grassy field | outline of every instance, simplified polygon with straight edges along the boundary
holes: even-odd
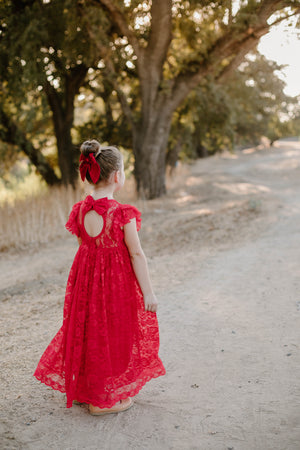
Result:
[[[8,189],[3,182],[0,184],[0,251],[6,251],[10,249],[20,249],[30,246],[46,243],[52,240],[65,236],[65,230],[64,226],[67,220],[70,211],[73,204],[83,199],[87,194],[91,192],[91,187],[86,183],[79,183],[76,189],[63,187],[49,188],[42,182],[38,176],[33,173],[18,182],[12,180]],[[136,195],[134,181],[133,177],[129,174],[125,186],[120,193],[117,193],[116,199],[124,203],[136,200]]]
[[[4,251],[13,248],[19,248],[48,242],[63,235],[65,231],[64,226],[71,208],[74,203],[82,198],[82,192],[80,189],[74,190],[71,188],[56,188],[48,189],[42,186],[40,192],[32,192],[25,196],[23,191],[20,195],[14,193],[7,199],[0,204],[0,251]]]

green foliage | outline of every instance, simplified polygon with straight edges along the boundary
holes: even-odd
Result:
[[[73,0],[54,0],[46,3],[38,0],[26,1],[15,2],[6,2],[2,7],[0,43],[0,53],[5,56],[5,65],[0,65],[0,80],[5,94],[2,99],[2,109],[10,119],[10,123],[18,124],[18,135],[24,144],[25,140],[36,145],[36,149],[31,145],[31,159],[37,163],[49,180],[53,180],[51,173],[52,168],[47,167],[47,162],[41,155],[40,147],[45,155],[53,144],[49,137],[55,133],[58,151],[64,154],[64,147],[69,146],[70,154],[64,162],[61,154],[58,159],[63,179],[62,165],[66,169],[69,159],[70,173],[68,181],[74,179],[72,144],[71,139],[65,138],[63,134],[67,136],[72,126],[74,109],[73,102],[77,91],[85,76],[88,67],[95,64],[95,45],[88,37],[84,22],[76,7],[77,2]],[[13,143],[18,144],[16,136]]]
[[[225,149],[232,148],[233,142],[233,131],[232,114],[230,106],[230,99],[225,91],[223,87],[217,85],[210,81],[195,90],[189,97],[174,117],[169,142],[169,154],[173,155],[176,147],[180,158],[194,158],[211,154]],[[180,147],[178,149],[178,139],[180,143]]]
[[[227,85],[227,91],[231,97],[234,114],[235,130],[238,143],[257,143],[261,136],[267,136],[272,141],[281,137],[287,133],[287,128],[286,124],[296,111],[297,107],[297,99],[289,97],[283,93],[284,83],[276,74],[280,68],[275,62],[269,61],[263,56],[258,54],[254,54],[251,59],[246,59],[238,73],[235,74]]]
[[[110,83],[102,79],[101,75],[98,70],[93,72],[92,79],[95,80],[95,75],[98,80],[97,87],[93,88],[88,82],[85,87],[81,89],[81,100],[76,102],[76,119],[74,131],[75,139],[78,143],[93,137],[103,142],[117,145],[121,144],[124,148],[131,149],[132,145],[132,141],[130,125],[123,113],[116,93]]]
[[[292,119],[287,123],[288,128],[288,132],[284,135],[289,136],[297,136],[299,139],[300,141],[300,114],[298,111],[298,114]]]
[[[205,62],[208,56],[208,51],[213,45],[217,38],[221,36],[221,29],[228,10],[227,2],[193,1],[176,1],[174,5],[173,30],[173,39],[170,46],[168,54],[168,58],[165,65],[165,72],[171,72],[172,76],[176,76],[178,73],[182,73],[196,71],[201,63]],[[170,79],[170,74],[166,76]]]
[[[169,142],[168,160],[172,166],[178,158],[192,158],[204,156],[227,149],[231,150],[234,145],[254,145],[258,144],[262,135],[268,137],[271,142],[284,136],[292,135],[297,130],[290,120],[299,110],[298,100],[287,96],[283,93],[284,83],[276,74],[280,68],[274,61],[269,61],[260,54],[256,53],[249,56],[225,86],[216,84],[212,80],[194,91],[174,116]]]
[[[9,144],[5,142],[4,141],[0,147],[0,177],[1,177],[3,181],[5,181],[9,178],[9,174],[10,170],[17,162],[19,158],[19,155],[14,145]]]

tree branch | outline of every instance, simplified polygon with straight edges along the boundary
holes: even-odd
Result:
[[[296,12],[287,16],[281,17],[277,19],[269,25],[260,29],[262,30],[257,30],[251,37],[250,35],[244,46],[240,50],[231,60],[229,64],[217,75],[216,80],[217,81],[222,83],[226,81],[230,76],[239,66],[244,59],[244,58],[251,50],[255,48],[259,41],[262,36],[268,33],[269,29],[274,26],[289,18],[294,16],[300,13],[300,7]]]
[[[143,49],[140,46],[138,40],[135,35],[128,25],[126,21],[125,17],[118,7],[114,3],[112,0],[91,0],[91,4],[92,3],[96,5],[101,5],[108,11],[113,22],[117,27],[122,35],[127,37],[128,41],[132,46],[137,57],[140,58]]]
[[[66,74],[65,105],[65,115],[67,120],[71,123],[73,123],[74,113],[74,99],[78,92],[86,76],[88,69],[84,64],[80,64],[70,69]]]
[[[281,17],[277,19],[269,25],[271,26],[269,27],[274,27],[272,26],[279,24],[277,23],[281,23],[284,20],[286,20],[290,18],[300,14],[300,7],[298,8],[297,8],[295,12],[292,14],[287,14],[286,16],[282,17]]]
[[[135,124],[133,117],[132,111],[128,102],[126,96],[120,87],[120,85],[117,80],[117,74],[115,70],[115,68],[111,59],[108,59],[104,62],[106,62],[106,68],[104,71],[106,78],[106,79],[113,87],[113,88],[116,92],[120,103],[124,114],[131,125],[134,130]]]
[[[56,185],[60,184],[61,180],[57,177],[52,167],[51,167],[41,151],[34,147],[32,143],[27,139],[26,135],[18,126],[13,120],[13,119],[6,114],[2,108],[0,108],[0,118],[2,126],[0,136],[1,140],[10,144],[18,146],[28,157],[31,162],[36,168],[42,177],[48,185]]]
[[[53,115],[54,123],[55,127],[64,120],[64,111],[62,105],[62,103],[57,92],[47,79],[46,78],[43,84],[43,85],[46,95],[47,96],[49,105]]]
[[[132,112],[127,100],[126,96],[122,90],[117,80],[117,76],[113,62],[111,58],[111,49],[103,45],[96,36],[88,22],[86,25],[88,33],[91,38],[95,44],[97,48],[99,53],[99,57],[104,61],[105,65],[105,69],[104,71],[106,79],[111,83],[118,96],[123,112],[133,128],[135,125]]]
[[[145,55],[145,59],[149,68],[153,63],[161,71],[165,60],[172,37],[172,0],[153,0],[151,8],[151,26],[149,40]],[[149,58],[151,59],[149,65]]]
[[[232,26],[228,26],[227,32],[222,36],[218,38],[211,48],[206,57],[205,62],[201,64],[200,69],[196,72],[187,72],[179,75],[174,81],[172,88],[173,106],[177,107],[189,92],[201,82],[206,76],[211,75],[220,81],[226,77],[240,64],[247,53],[256,46],[260,38],[268,32],[270,28],[275,22],[279,23],[287,17],[282,17],[278,19],[271,25],[267,21],[272,14],[286,6],[286,2],[281,0],[264,0],[258,6],[259,8],[256,14],[257,19],[255,24],[245,23],[244,29],[237,33],[236,30],[239,20],[245,12],[245,8],[239,11]],[[230,59],[230,63],[225,67],[220,69],[220,63],[226,59]]]
[[[153,0],[151,8],[151,25],[148,45],[142,55],[138,65],[142,102],[143,115],[145,119],[153,108],[155,104],[161,100],[159,89],[163,76],[163,65],[166,59],[168,50],[172,37],[172,0]]]

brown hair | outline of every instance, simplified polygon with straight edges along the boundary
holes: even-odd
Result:
[[[98,180],[95,184],[99,183],[101,181],[107,181],[112,173],[121,169],[122,165],[122,156],[118,148],[114,146],[104,146],[102,147],[98,141],[94,139],[85,141],[81,146],[80,150],[83,155],[87,156],[92,152],[101,170],[100,175]],[[91,179],[89,172],[87,170],[86,176],[87,182],[94,184]]]

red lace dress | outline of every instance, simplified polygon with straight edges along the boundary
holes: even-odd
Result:
[[[165,369],[158,355],[159,347],[159,333],[156,313],[144,311],[143,297],[132,267],[128,250],[124,241],[123,226],[135,217],[139,230],[141,222],[140,213],[136,208],[129,205],[123,205],[114,200],[103,199],[95,200],[89,195],[85,200],[74,205],[66,225],[67,229],[82,240],[71,268],[67,284],[62,326],[43,354],[34,375],[39,380],[52,388],[67,393],[67,407],[71,407],[74,399],[100,407],[110,407],[120,400],[136,395],[146,382],[151,379],[165,374]],[[97,237],[90,237],[83,226],[85,213],[94,209],[103,219],[103,229]]]

